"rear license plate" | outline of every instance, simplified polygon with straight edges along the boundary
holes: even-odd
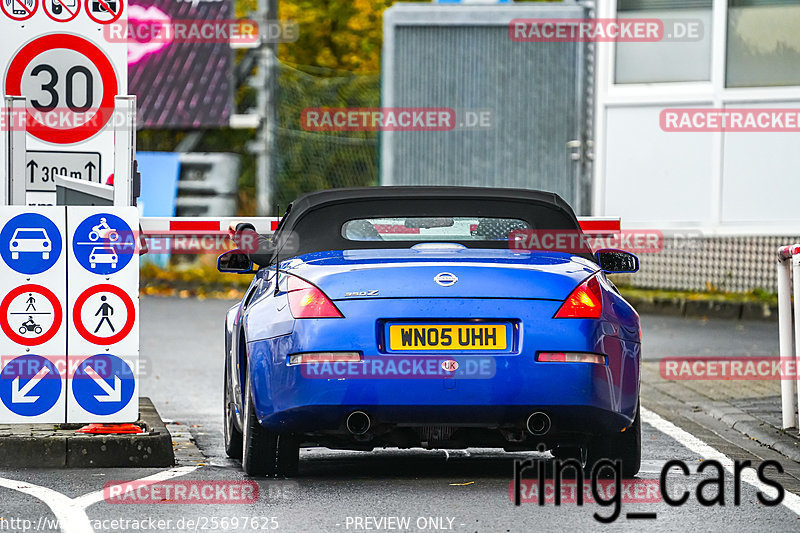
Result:
[[[394,351],[417,350],[455,350],[502,351],[507,349],[507,324],[477,324],[475,325],[390,325],[389,330],[389,348]]]

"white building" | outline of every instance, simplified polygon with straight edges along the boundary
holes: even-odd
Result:
[[[663,18],[667,30],[674,19],[701,21],[703,38],[692,42],[600,43],[596,45],[596,94],[593,211],[596,215],[622,215],[625,227],[697,229],[708,235],[800,235],[800,133],[794,132],[664,132],[658,120],[664,108],[767,109],[800,109],[800,3],[796,0],[598,0],[596,10],[597,18]]]

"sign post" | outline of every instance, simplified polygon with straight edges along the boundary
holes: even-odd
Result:
[[[45,207],[1,206],[0,212],[0,355],[0,423],[118,423],[135,422],[138,418],[139,307],[138,302],[138,214],[135,207]]]
[[[37,208],[15,206],[0,208],[0,295],[0,355],[0,421],[7,423],[63,423],[66,415],[67,344],[66,307],[66,224],[64,208],[51,207]]]
[[[25,98],[18,96],[7,96],[5,100],[7,117],[7,139],[6,166],[8,179],[3,181],[7,188],[7,204],[12,205],[26,205],[26,191],[23,173],[25,162],[26,140],[26,130],[23,123],[18,119],[25,114]]]
[[[138,287],[139,283],[138,244],[138,213],[136,207],[67,207],[69,284],[68,293],[70,326],[68,336],[68,357],[70,366],[74,371],[70,379],[67,422],[75,423],[135,422],[138,418],[138,386],[137,371],[139,354]]]
[[[8,204],[56,205],[55,175],[105,183],[116,170],[115,151],[115,130],[121,129],[128,133],[132,125],[115,119],[115,98],[127,94],[127,43],[107,40],[102,29],[109,22],[127,19],[127,4],[121,0],[46,0],[41,7],[38,0],[0,0],[0,88],[3,95],[22,97],[22,109],[15,103],[11,119],[17,124],[24,119],[26,127],[20,133],[26,142],[19,142],[16,127],[8,133],[14,147],[8,153],[14,161],[0,168],[2,182],[21,179],[25,188],[25,198],[21,201],[13,194],[5,199]],[[75,154],[97,154],[82,160]],[[48,159],[46,164],[36,159]]]

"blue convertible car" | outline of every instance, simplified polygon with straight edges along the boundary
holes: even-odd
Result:
[[[229,456],[239,458],[249,475],[291,475],[297,471],[300,447],[317,446],[368,451],[376,447],[437,448],[495,447],[511,451],[549,449],[557,457],[576,457],[588,466],[603,458],[621,461],[624,476],[639,472],[641,449],[639,405],[640,343],[639,317],[604,274],[637,271],[638,259],[626,252],[604,249],[594,254],[582,244],[580,226],[571,208],[554,193],[505,189],[446,187],[382,187],[325,191],[303,196],[290,205],[272,238],[256,236],[255,245],[243,246],[253,227],[241,223],[233,234],[241,248],[222,255],[217,266],[224,272],[256,273],[242,301],[228,311],[225,329],[225,446]],[[537,243],[570,242],[570,246],[528,246],[535,239]]]

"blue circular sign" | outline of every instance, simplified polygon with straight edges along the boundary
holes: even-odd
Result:
[[[80,364],[73,375],[71,391],[75,399],[82,408],[92,414],[99,415],[110,415],[118,412],[127,406],[133,396],[135,388],[135,375],[131,366],[119,357],[108,354],[99,354],[88,358]]]
[[[13,359],[5,365],[0,375],[0,399],[7,408],[18,415],[33,417],[41,415],[52,409],[60,397],[62,386],[61,376],[55,365],[46,358],[36,355],[25,355]]]
[[[112,274],[121,270],[129,263],[137,248],[136,237],[126,222],[117,216],[107,213],[101,213],[90,216],[80,223],[74,233],[73,240],[73,252],[76,259],[87,271],[102,275]]]
[[[54,223],[46,217],[37,213],[26,213],[15,216],[7,222],[0,232],[0,255],[5,263],[12,269],[23,274],[39,274],[48,270],[58,261],[62,248],[62,240],[60,232]]]

